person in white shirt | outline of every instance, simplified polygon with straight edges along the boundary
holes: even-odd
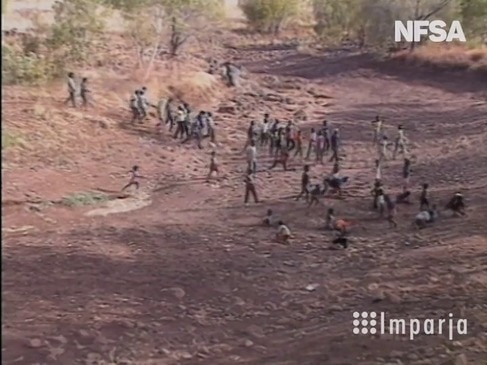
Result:
[[[386,160],[388,152],[389,143],[387,137],[388,136],[382,136],[382,140],[380,142],[378,146],[378,150],[379,160],[381,162],[385,160]]]
[[[436,205],[433,205],[432,209],[428,210],[424,210],[418,213],[415,218],[414,224],[419,228],[424,228],[427,224],[432,223],[437,219],[438,215],[436,207]]]
[[[248,167],[253,173],[254,174],[256,174],[257,170],[257,160],[256,162],[257,154],[257,149],[254,140],[251,140],[249,145],[246,150]]]
[[[406,139],[404,135],[404,130],[402,125],[398,125],[398,135],[396,138],[395,145],[393,153],[393,159],[395,160],[398,152],[402,153],[404,155],[406,151]]]
[[[178,106],[178,109],[176,115],[176,119],[177,127],[175,132],[173,136],[173,138],[183,138],[185,134],[185,130],[186,112],[183,106]]]
[[[385,198],[383,190],[382,190],[378,192],[377,203],[379,211],[380,217],[383,217],[385,210],[386,207],[385,202]]]
[[[374,129],[374,133],[373,144],[380,143],[380,138],[382,133],[383,121],[379,116],[378,114],[373,122],[372,120],[372,122]]]
[[[305,159],[307,160],[310,158],[312,150],[316,151],[316,148],[317,134],[314,128],[311,128],[309,140],[308,147]]]
[[[64,104],[71,102],[71,103],[73,107],[77,107],[76,98],[77,91],[77,87],[75,79],[75,76],[73,72],[69,72],[68,75],[67,86],[68,84],[68,96],[65,101]]]
[[[277,242],[285,244],[289,243],[289,242],[291,235],[290,229],[285,225],[283,221],[279,221],[278,223],[278,227],[276,235],[276,238]]]
[[[376,169],[375,179],[376,181],[380,181],[382,180],[381,171],[381,161],[378,159],[376,159],[375,162],[375,171]]]
[[[261,126],[260,137],[260,145],[262,146],[266,146],[269,140],[270,121],[269,114],[265,113],[263,122]]]

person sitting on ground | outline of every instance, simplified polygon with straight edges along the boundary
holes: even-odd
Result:
[[[265,217],[263,220],[263,224],[266,226],[274,226],[276,225],[278,221],[276,216],[274,214],[272,209],[268,209]]]
[[[350,223],[343,219],[336,219],[333,208],[329,208],[327,212],[326,223],[326,229],[332,230],[338,232],[340,237],[341,237],[345,236],[348,232],[348,228],[350,227]]]
[[[341,237],[345,236],[348,232],[350,226],[350,222],[347,221],[343,219],[337,219],[334,224],[334,230],[338,232],[340,234],[340,238]]]
[[[338,237],[332,240],[332,244],[330,248],[330,249],[335,250],[340,246],[344,249],[346,249],[348,246],[348,238],[343,236],[338,236]]]
[[[277,242],[285,244],[289,243],[290,237],[291,237],[291,233],[288,227],[285,225],[283,221],[279,221],[278,223],[278,227],[276,235],[276,238]]]
[[[436,220],[438,216],[437,212],[436,205],[433,205],[432,209],[423,210],[416,215],[414,223],[419,229],[425,228],[427,224],[431,224],[432,223]]]
[[[411,193],[409,190],[406,190],[396,196],[396,204],[411,204],[411,202],[409,200]]]
[[[460,192],[457,192],[451,199],[446,206],[447,211],[448,210],[452,210],[454,214],[458,214],[464,216],[466,215],[465,210],[465,206],[463,196]]]

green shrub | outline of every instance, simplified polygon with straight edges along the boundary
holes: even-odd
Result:
[[[240,6],[249,24],[254,30],[265,33],[271,33],[278,34],[288,22],[296,18],[299,14],[300,8],[304,3],[296,0],[244,0],[240,2]]]
[[[2,45],[2,85],[12,85],[25,84],[34,85],[41,84],[49,80],[52,75],[53,67],[43,56],[32,52],[25,53],[22,49],[17,48],[14,46]]]

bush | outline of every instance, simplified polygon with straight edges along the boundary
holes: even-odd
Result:
[[[31,52],[24,53],[24,50],[17,48],[14,46],[2,45],[2,85],[9,85],[24,84],[35,85],[42,84],[50,79],[54,69],[46,59],[41,55]]]
[[[278,34],[288,22],[294,19],[299,15],[300,3],[302,7],[302,2],[295,0],[243,0],[239,4],[249,24],[254,30],[265,33],[271,33]]]

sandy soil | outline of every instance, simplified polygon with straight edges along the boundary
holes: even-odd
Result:
[[[205,183],[210,148],[200,152],[192,145],[180,146],[165,133],[155,135],[153,122],[134,128],[120,123],[129,117],[120,107],[133,84],[110,76],[111,83],[94,80],[96,91],[106,93],[104,103],[81,113],[62,106],[62,86],[43,94],[16,89],[3,96],[5,125],[24,135],[26,148],[4,152],[2,199],[3,212],[3,334],[2,357],[5,364],[300,364],[458,364],[484,364],[487,357],[487,310],[486,201],[487,172],[485,80],[466,74],[433,74],[390,63],[382,63],[344,49],[315,55],[298,53],[294,47],[250,47],[227,51],[248,70],[242,90],[229,90],[217,79],[210,81],[216,95],[196,106],[214,111],[219,132],[218,150],[225,174],[221,181]],[[289,199],[298,192],[300,171],[259,172],[258,192],[265,203],[243,206],[242,174],[245,166],[241,152],[248,120],[261,117],[265,110],[280,118],[290,118],[295,113],[306,115],[305,130],[326,118],[341,129],[346,151],[342,172],[352,177],[345,200],[325,200],[341,216],[356,222],[349,250],[329,251],[330,234],[323,231],[324,207],[308,210],[304,203]],[[390,132],[403,123],[413,144],[416,161],[413,167],[414,205],[399,210],[399,228],[393,231],[370,210],[369,189],[374,176],[370,121],[377,113],[385,116]],[[415,341],[387,336],[376,337],[352,335],[352,311],[384,311],[396,317],[438,318],[450,312],[469,320],[468,335],[449,341],[441,336],[420,336]],[[141,188],[152,204],[127,213],[92,216],[93,207],[71,208],[38,202],[55,201],[74,192],[101,189],[116,191],[125,183],[125,172],[136,163],[150,180]],[[469,218],[443,218],[434,226],[419,232],[410,227],[416,210],[419,185],[425,181],[432,186],[432,199],[442,207],[455,189],[461,189],[467,197]],[[296,235],[291,245],[285,246],[272,242],[273,231],[258,225],[268,207],[275,209]],[[392,192],[400,189],[401,161],[388,161],[383,175]],[[330,164],[312,166],[312,176],[317,180],[332,169]],[[295,158],[291,163],[298,171],[304,162]],[[271,164],[262,150],[261,166]],[[57,142],[47,142],[49,132]]]

